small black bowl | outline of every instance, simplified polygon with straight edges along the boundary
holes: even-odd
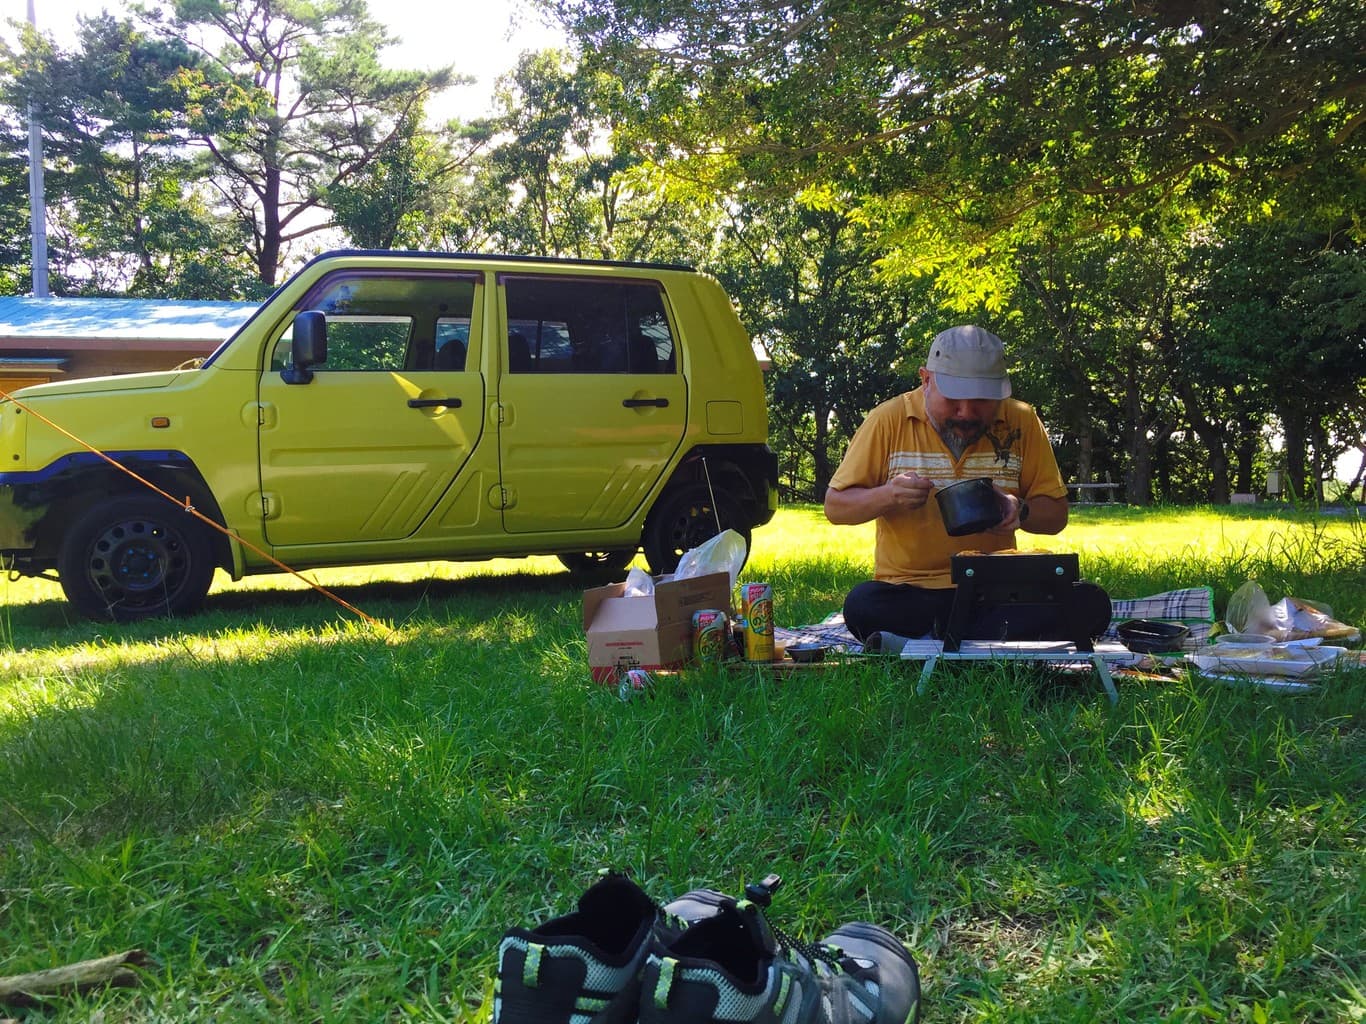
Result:
[[[1180,651],[1183,643],[1190,635],[1189,627],[1182,624],[1150,619],[1132,619],[1122,623],[1115,629],[1125,648],[1135,653],[1170,653]]]
[[[952,537],[966,536],[984,531],[998,524],[1003,517],[992,482],[989,478],[971,478],[959,481],[939,489],[935,494],[948,535]]]
[[[808,643],[791,645],[786,648],[787,655],[794,661],[800,663],[811,663],[823,661],[827,649],[826,645]]]

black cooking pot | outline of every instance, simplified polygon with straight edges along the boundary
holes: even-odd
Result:
[[[938,490],[936,496],[948,535],[955,538],[981,532],[1002,522],[1002,514],[992,482],[986,478],[972,478],[959,481]]]

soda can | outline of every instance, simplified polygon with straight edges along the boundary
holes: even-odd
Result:
[[[695,611],[692,616],[692,650],[695,661],[707,663],[721,662],[725,655],[727,631],[727,619],[725,613],[718,609],[705,609]]]
[[[772,662],[774,655],[774,598],[771,583],[748,583],[741,586],[741,601],[746,622],[745,633],[745,659],[752,662]]]
[[[627,702],[650,693],[653,687],[653,681],[647,672],[642,669],[629,669],[622,674],[618,687],[618,696],[620,700]]]

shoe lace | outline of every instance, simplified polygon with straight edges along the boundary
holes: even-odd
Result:
[[[821,964],[832,972],[837,974],[846,972],[842,963],[839,951],[830,946],[797,939],[785,931],[770,924],[770,929],[779,945],[781,954],[788,960],[792,960],[794,953],[803,956],[811,965]]]
[[[778,944],[780,953],[791,962],[794,953],[804,957],[811,965],[821,964],[837,974],[843,972],[844,968],[840,961],[839,951],[829,946],[803,941],[776,927],[769,921],[769,928]],[[781,876],[771,873],[759,882],[746,885],[745,890],[747,899],[758,906],[763,911],[767,911],[773,896],[782,885]]]

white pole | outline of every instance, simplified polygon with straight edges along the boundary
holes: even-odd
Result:
[[[45,217],[44,177],[41,126],[37,119],[34,107],[31,103],[28,109],[29,139],[31,230],[31,266],[33,295],[37,297],[48,297],[48,262]],[[34,0],[27,0],[27,14],[29,25],[36,27]]]

